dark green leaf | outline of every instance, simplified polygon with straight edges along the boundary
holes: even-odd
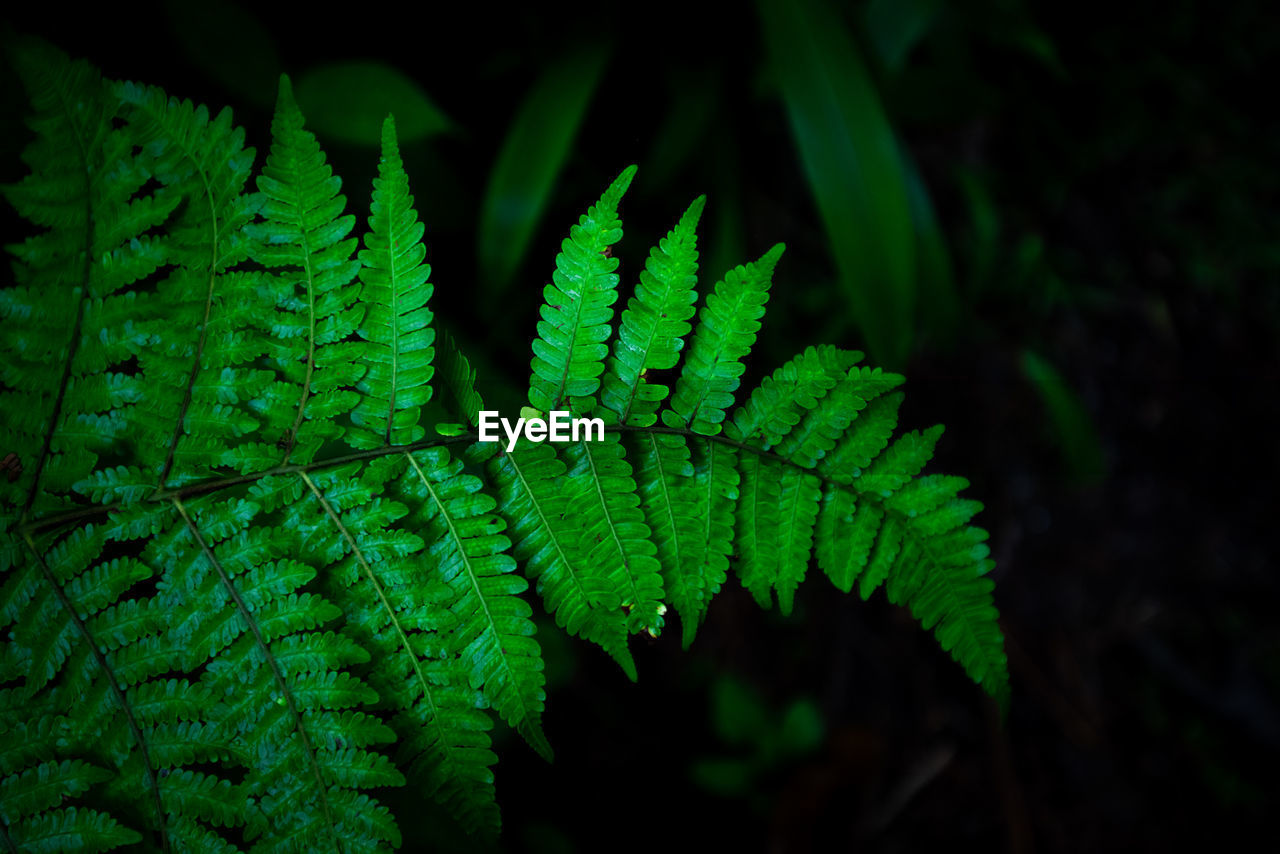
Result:
[[[903,365],[911,352],[916,298],[915,239],[907,188],[895,138],[857,48],[839,19],[816,0],[760,0],[762,31],[810,188],[825,226],[843,288],[851,304],[858,325],[872,355],[888,368]]]
[[[298,76],[295,86],[297,100],[314,131],[324,140],[375,147],[380,144],[383,119],[389,114],[394,115],[399,142],[403,145],[415,143],[452,129],[453,124],[435,104],[417,82],[395,67],[378,61],[348,61],[330,63],[313,68]]]
[[[508,286],[522,262],[561,169],[566,162],[608,58],[608,48],[597,46],[559,57],[533,85],[512,122],[492,170],[482,206],[478,243],[478,255],[483,286],[491,293],[499,293]]]

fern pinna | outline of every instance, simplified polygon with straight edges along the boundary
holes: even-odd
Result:
[[[859,365],[860,354],[826,346],[808,348],[743,396],[739,380],[759,330],[781,246],[725,274],[696,311],[698,198],[650,254],[615,329],[620,201],[635,172],[627,169],[564,239],[534,338],[529,408],[602,418],[603,440],[504,446],[478,441],[475,374],[449,338],[433,331],[430,268],[390,117],[367,223],[360,236],[337,179],[282,80],[269,149],[260,172],[232,119],[139,85],[115,82],[39,43],[14,50],[33,103],[27,177],[5,195],[39,232],[15,246],[15,284],[0,291],[4,435],[22,470],[0,480],[0,808],[0,849],[99,850],[131,844],[167,850],[374,850],[399,844],[399,827],[375,790],[412,781],[475,831],[495,831],[493,713],[545,756],[543,671],[528,586],[565,631],[600,645],[634,679],[628,636],[662,631],[673,608],[687,646],[731,571],[762,605],[789,610],[812,559],[840,591],[885,592],[914,613],[978,684],[1003,702],[1008,683],[983,531],[968,524],[980,505],[959,495],[964,479],[921,473],[941,429],[894,435],[903,377]],[[467,423],[426,428],[440,415]]]

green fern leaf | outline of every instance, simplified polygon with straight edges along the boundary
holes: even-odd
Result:
[[[420,407],[430,401],[434,333],[431,327],[432,315],[426,304],[432,292],[422,239],[424,228],[417,219],[396,140],[394,120],[388,116],[382,131],[382,155],[375,187],[365,249],[360,252],[361,299],[368,308],[358,334],[373,346],[361,348],[367,369],[357,387],[364,395],[352,415],[352,421],[369,432],[351,431],[347,438],[357,447],[414,443],[426,433],[418,423]]]
[[[702,435],[714,435],[720,431],[725,411],[732,401],[745,367],[741,362],[754,344],[767,298],[774,268],[784,249],[780,243],[755,262],[731,270],[715,288],[699,316],[699,323],[671,400],[671,407],[662,414],[663,422],[669,427],[690,429]]]
[[[224,440],[207,434],[207,427],[236,437],[253,431],[259,424],[248,412],[231,410],[219,398],[221,390],[245,380],[244,389],[261,380],[261,374],[242,377],[221,350],[228,340],[222,332],[242,316],[241,299],[234,294],[248,287],[242,278],[229,275],[230,268],[247,257],[250,242],[247,227],[258,206],[257,199],[241,194],[253,165],[254,149],[245,149],[243,131],[233,125],[229,109],[211,119],[205,107],[169,97],[158,88],[120,82],[112,90],[144,153],[136,169],[164,186],[156,195],[187,203],[175,209],[175,219],[167,223],[166,260],[176,265],[158,285],[158,299],[146,300],[144,291],[132,293],[151,307],[145,326],[150,341],[132,353],[153,385],[149,399],[139,405],[138,419],[129,419],[145,470],[156,473],[156,487],[178,486],[214,472],[215,453],[225,450]],[[189,322],[198,334],[179,342],[169,332],[175,322]],[[199,383],[203,368],[218,363],[218,383]]]
[[[526,575],[535,582],[545,605],[566,632],[598,644],[617,661],[633,682],[637,677],[634,661],[627,647],[626,620],[621,608],[621,597],[599,564],[591,562],[583,551],[586,535],[579,516],[570,511],[570,497],[561,488],[568,469],[549,444],[521,444],[513,452],[497,455],[489,464],[489,472],[498,489],[499,501],[510,521],[515,557],[524,563]]]
[[[451,337],[447,332],[441,332],[437,354],[439,362],[439,373],[446,398],[446,407],[465,424],[473,428],[477,425],[479,413],[485,408],[482,397],[475,388],[476,373]]]
[[[649,433],[635,436],[627,448],[638,461],[636,475],[645,520],[649,527],[659,563],[663,590],[682,619],[682,641],[686,648],[691,643],[710,596],[704,570],[707,563],[707,546],[699,520],[699,492],[693,480],[693,467],[689,449],[682,437]]]
[[[295,386],[292,418],[274,417],[287,410],[271,397],[258,406],[268,418],[260,430],[265,439],[284,447],[283,460],[310,461],[323,442],[340,434],[335,418],[352,410],[357,402],[356,396],[342,387],[360,381],[365,370],[339,342],[360,328],[363,309],[351,284],[361,266],[353,257],[357,240],[348,237],[355,223],[354,216],[343,214],[346,199],[339,194],[341,182],[330,170],[312,132],[305,129],[303,116],[294,101],[288,78],[283,76],[272,126],[273,146],[257,184],[263,200],[263,221],[252,228],[255,261],[282,272],[263,281],[262,287],[276,309],[267,313],[273,338],[301,339],[304,347],[283,349],[275,356],[284,386]],[[289,395],[289,389],[276,387],[274,394]]]
[[[655,413],[669,391],[666,387],[646,380],[646,371],[671,369],[676,366],[684,337],[692,328],[688,321],[693,316],[697,268],[696,227],[705,204],[705,195],[693,202],[677,224],[650,254],[636,291],[623,314],[602,390],[603,411],[611,412],[618,423],[642,427],[649,426],[656,421]]]
[[[97,852],[138,843],[142,837],[136,832],[120,826],[114,819],[97,810],[70,807],[66,809],[52,811],[20,822],[6,835],[22,841],[23,849],[34,852],[51,852],[76,851]]]
[[[357,478],[355,467],[340,468],[314,477],[301,476],[314,500],[309,517],[296,520],[299,527],[328,531],[325,541],[315,544],[334,559],[330,569],[338,583],[331,586],[331,597],[342,605],[350,628],[363,649],[370,649],[384,665],[369,675],[383,705],[395,711],[393,730],[400,743],[399,757],[424,779],[429,794],[448,804],[468,828],[496,832],[499,824],[490,769],[495,760],[487,733],[492,727],[479,692],[469,685],[467,672],[444,649],[439,636],[455,628],[456,620],[450,612],[432,610],[445,595],[440,582],[427,584],[431,574],[423,560],[424,540],[398,526],[408,512],[406,505],[375,498],[406,465],[366,467]],[[330,742],[354,743],[349,721],[331,731]]]
[[[634,176],[635,166],[624,171],[570,232],[557,257],[553,283],[546,287],[542,321],[537,324],[538,338],[534,340],[529,402],[533,407],[546,413],[568,404],[573,412],[591,409],[580,401],[596,394],[604,368],[613,302],[617,299],[617,259],[611,257],[608,250],[623,236],[616,208]]]
[[[812,559],[838,589],[867,597],[879,588],[913,614],[988,693],[1007,702],[1007,671],[989,574],[992,564],[964,479],[923,473],[942,428],[897,436],[901,376],[858,365],[861,353],[811,346],[737,399],[782,247],[727,273],[695,314],[700,196],[652,252],[613,334],[620,200],[636,172],[627,168],[563,240],[537,330],[525,418],[563,408],[607,421],[604,437],[497,447],[472,433],[484,405],[469,360],[446,335],[437,341],[423,234],[389,117],[363,246],[331,168],[282,79],[267,162],[255,176],[252,152],[226,110],[216,114],[151,87],[105,81],[91,68],[32,41],[15,53],[34,108],[27,177],[3,192],[38,232],[14,247],[14,285],[0,290],[0,406],[20,471],[0,481],[0,839],[10,850],[384,850],[402,843],[395,819],[371,794],[411,782],[472,830],[498,831],[491,710],[546,758],[544,664],[525,592],[531,583],[561,629],[599,645],[635,680],[630,633],[658,634],[672,605],[689,646],[732,570],[759,602],[789,612]],[[455,421],[429,434],[422,419],[444,411]]]
[[[435,569],[450,591],[449,609],[459,620],[446,642],[463,661],[472,687],[482,690],[487,700],[545,759],[553,754],[540,725],[544,701],[542,662],[528,605],[517,596],[528,587],[523,578],[513,573],[515,562],[507,552],[511,542],[501,533],[506,523],[491,513],[497,502],[482,491],[479,479],[461,473],[462,461],[453,460],[443,447],[406,456],[410,467],[403,480],[404,491],[423,501],[424,520],[433,532]]]
[[[563,487],[569,502],[586,519],[579,534],[579,546],[586,563],[604,568],[611,589],[618,592],[629,632],[646,631],[655,636],[661,630],[665,610],[662,578],[654,544],[642,512],[631,467],[617,434],[608,434],[603,441],[578,443],[566,446],[563,451],[569,470]]]

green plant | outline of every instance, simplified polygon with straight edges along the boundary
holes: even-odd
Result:
[[[678,611],[687,645],[731,567],[759,601],[789,611],[812,554],[837,587],[906,603],[978,683],[1003,702],[1008,685],[982,530],[967,524],[980,505],[958,497],[962,478],[920,474],[942,428],[894,439],[902,377],[857,365],[861,354],[813,346],[766,378],[731,415],[730,408],[758,329],[781,246],[723,276],[695,318],[698,198],[652,254],[612,337],[619,202],[635,171],[624,171],[563,241],[533,346],[530,406],[598,416],[609,424],[603,440],[502,450],[471,429],[482,406],[468,362],[432,325],[430,269],[390,118],[383,126],[383,153],[361,249],[338,182],[282,80],[267,161],[248,192],[255,156],[229,118],[132,83],[117,83],[41,44],[24,43],[14,53],[35,107],[28,177],[5,194],[41,232],[14,246],[16,284],[0,292],[3,398],[12,474],[0,487],[0,630],[0,845],[10,850],[99,849],[141,842],[164,849],[373,849],[400,840],[395,818],[364,790],[415,782],[471,828],[496,830],[489,707],[544,756],[542,659],[524,593],[531,579],[561,628],[603,646],[634,679],[628,635],[662,630],[667,601]]]

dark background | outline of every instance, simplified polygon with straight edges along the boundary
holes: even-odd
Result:
[[[849,288],[915,288],[910,332],[872,356],[908,376],[905,428],[947,424],[933,470],[964,473],[985,505],[1014,695],[1006,721],[903,610],[836,594],[815,570],[789,619],[762,610],[730,579],[689,653],[680,653],[678,631],[635,646],[641,681],[633,686],[604,655],[543,626],[550,681],[546,726],[558,759],[548,767],[514,737],[502,736],[497,776],[506,850],[913,851],[948,846],[1022,852],[1148,850],[1227,845],[1256,831],[1273,840],[1280,750],[1280,636],[1274,543],[1280,258],[1280,131],[1274,107],[1280,20],[1267,3],[1132,2],[1045,4],[968,0],[951,4],[901,3],[919,32],[897,63],[887,56],[886,3],[844,3],[829,11],[884,112],[810,128],[810,134],[893,134],[914,165],[936,218],[912,227],[936,238],[932,281],[884,282],[840,266],[831,248],[840,242],[814,204],[819,181],[802,167],[803,140],[788,119],[789,99],[752,4],[703,19],[688,4],[506,10],[475,2],[446,9],[355,4],[337,15],[221,4],[11,8],[7,23],[98,65],[108,77],[143,81],[217,108],[229,104],[263,156],[277,72],[301,79],[339,60],[377,60],[415,81],[452,126],[403,145],[428,238],[437,318],[468,347],[490,400],[513,400],[527,381],[529,339],[557,243],[580,212],[630,162],[641,169],[623,207],[628,234],[617,252],[629,287],[650,246],[698,193],[708,193],[702,285],[780,240],[788,243],[748,381],[814,342],[859,347],[882,317],[855,314]],[[530,245],[506,278],[494,276],[476,246],[492,172],[531,87],[557,73],[588,93],[581,110],[549,111],[547,120],[582,124],[543,160],[562,161],[548,194],[524,199]],[[319,131],[354,213],[365,217],[377,148]],[[385,793],[398,812],[407,847],[469,847],[411,789]],[[21,176],[23,95],[11,74],[5,78],[0,181]],[[587,44],[601,51],[586,81],[560,71]],[[336,93],[323,104],[340,125],[363,98]]]

